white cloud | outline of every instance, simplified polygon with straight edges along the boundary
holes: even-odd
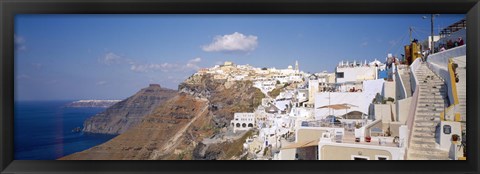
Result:
[[[166,63],[158,64],[154,64],[150,63],[152,64],[135,64],[131,65],[130,70],[134,71],[135,72],[147,72],[156,71],[158,70],[164,72],[168,72],[179,67],[180,66],[176,64]]]
[[[98,81],[96,84],[96,85],[101,86],[105,85],[106,83],[107,85],[107,81]]]
[[[201,68],[197,65],[201,60],[201,58],[197,57],[197,58],[189,60],[185,66],[184,69],[190,69],[197,70]]]
[[[366,41],[364,42],[362,42],[361,45],[362,47],[366,47],[368,44],[368,42]]]
[[[102,63],[106,64],[107,65],[115,64],[120,63],[123,59],[122,57],[112,52],[110,52],[106,53],[103,57],[101,57],[99,61]]]
[[[249,52],[255,50],[258,44],[258,40],[257,42],[258,37],[256,36],[251,35],[247,36],[241,33],[236,32],[232,34],[220,36],[220,35],[216,36],[213,40],[213,42],[208,45],[203,45],[202,49],[207,52]]]
[[[141,73],[157,71],[166,72],[172,72],[172,71],[176,72],[180,71],[197,70],[199,69],[198,63],[201,62],[201,58],[197,57],[188,61],[186,64],[182,65],[182,64],[169,63],[153,64],[155,63],[145,64],[131,64],[130,69],[131,70],[135,72],[143,72]]]
[[[26,41],[24,37],[14,34],[14,45],[16,50],[18,50],[22,51],[27,49],[26,45],[25,44]]]

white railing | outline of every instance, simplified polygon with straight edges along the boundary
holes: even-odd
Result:
[[[444,51],[429,55],[427,58],[427,63],[429,68],[435,73],[445,80],[449,75],[448,70],[449,58],[452,58],[466,55],[466,45],[461,46],[449,49]]]
[[[410,77],[411,82],[411,86],[414,91],[410,105],[410,110],[408,114],[407,122],[408,132],[409,130],[407,141],[408,142],[406,146],[409,147],[412,138],[411,138],[413,130],[413,125],[416,112],[417,102],[419,94],[419,89],[418,85],[419,81],[415,73],[416,70],[418,70],[421,64],[421,59],[416,59],[410,66],[410,71],[411,79]],[[404,154],[407,155],[407,153]],[[408,152],[408,147],[407,150]]]
[[[410,69],[411,79],[410,77],[411,83],[411,89],[414,90],[415,90],[418,83],[418,80],[416,76],[415,71],[420,67],[421,63],[421,59],[417,58],[419,59],[417,59],[410,65]]]
[[[408,96],[407,95],[404,83],[401,77],[400,72],[398,68],[398,66],[396,66],[395,81],[397,90],[396,91],[396,101],[404,99]]]
[[[451,79],[451,76],[449,70],[449,59],[461,56],[465,56],[466,54],[466,45],[456,47],[448,50],[430,55],[427,59],[427,64],[430,69],[441,78],[442,78],[445,84],[447,85],[449,102],[450,104],[454,104],[455,103],[453,95],[454,92],[452,86],[453,86],[452,82],[456,82],[455,81]]]

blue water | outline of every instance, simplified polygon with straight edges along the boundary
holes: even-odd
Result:
[[[74,128],[79,127],[83,128],[83,122],[88,118],[104,110],[106,108],[69,108],[63,106],[73,101],[26,101],[24,102],[15,102],[14,131],[14,160],[54,160],[73,153],[85,150],[94,146],[106,142],[115,136],[110,135],[98,134],[79,133],[71,132]]]

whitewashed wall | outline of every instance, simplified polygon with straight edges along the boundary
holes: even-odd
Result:
[[[428,55],[427,61],[428,67],[436,74],[441,78],[443,79],[448,88],[448,94],[450,102],[450,103],[454,103],[453,100],[453,92],[451,87],[452,87],[450,76],[448,69],[448,62],[450,58],[453,58],[466,55],[466,45],[456,47],[445,51],[433,54],[429,56]]]

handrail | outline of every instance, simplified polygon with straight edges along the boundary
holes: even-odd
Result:
[[[451,85],[452,86],[447,89],[449,94],[451,94],[448,96],[452,96],[453,102],[449,107],[444,110],[440,115],[441,120],[452,120],[451,118],[452,114],[454,116],[453,120],[456,121],[460,121],[460,114],[457,112],[456,112],[459,102],[456,84],[455,75],[453,68],[453,58],[449,58],[448,61],[448,66],[449,80]],[[448,117],[449,119],[446,118]]]
[[[419,87],[417,84],[415,91],[412,96],[412,100],[411,100],[409,116],[407,120],[407,126],[409,131],[408,142],[407,147],[409,147],[411,143],[411,138],[413,131],[413,124],[415,119],[418,96],[419,96]]]
[[[449,58],[448,70],[450,75],[451,88],[454,102],[453,104],[455,105],[459,104],[458,96],[456,86],[455,74],[453,68],[453,58]]]
[[[415,71],[421,66],[418,64],[421,64],[420,59],[416,59],[411,65],[410,68],[411,78],[412,84],[411,82],[412,88],[413,90],[414,88],[414,92],[412,95],[412,99],[411,101],[409,115],[408,113],[407,125],[409,132],[407,147],[409,147],[411,143],[412,136],[413,130],[413,125],[416,113],[417,102],[419,95],[419,81],[415,73]],[[408,148],[406,148],[405,159],[407,158],[408,152]]]

